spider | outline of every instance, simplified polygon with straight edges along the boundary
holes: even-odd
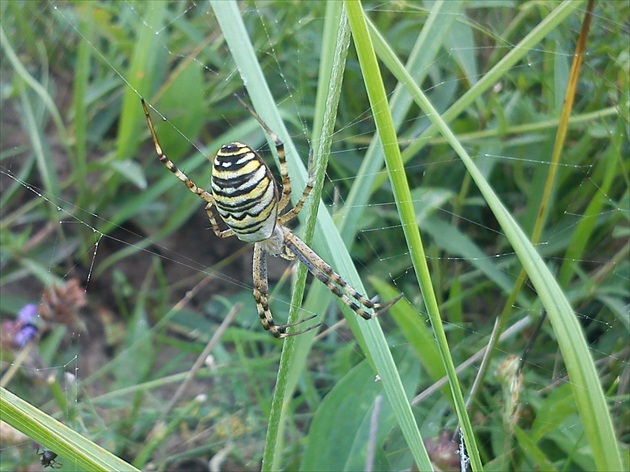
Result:
[[[278,157],[282,186],[280,191],[269,167],[256,152],[247,145],[237,142],[221,145],[213,163],[211,185],[211,193],[198,186],[189,178],[166,156],[161,147],[145,100],[141,101],[156,153],[161,163],[186,185],[190,191],[206,202],[205,210],[215,235],[221,238],[235,236],[243,242],[254,243],[253,264],[253,294],[262,326],[277,338],[298,335],[319,327],[321,323],[299,330],[287,332],[287,328],[293,327],[313,319],[317,314],[292,323],[280,325],[275,324],[269,306],[266,254],[292,261],[297,259],[318,279],[347,306],[367,321],[388,309],[401,298],[402,294],[386,303],[377,303],[367,298],[352,287],[304,242],[293,233],[286,225],[298,215],[313,187],[311,171],[312,153],[309,159],[309,172],[307,184],[295,206],[282,214],[290,201],[292,192],[283,143],[250,106],[236,96],[241,105],[251,114],[274,142]],[[214,209],[228,228],[222,230],[217,222]]]
[[[63,465],[55,460],[58,455],[52,451],[44,449],[40,452],[40,448],[38,448],[36,453],[40,456],[40,462],[45,468],[50,467],[54,469],[59,469]]]

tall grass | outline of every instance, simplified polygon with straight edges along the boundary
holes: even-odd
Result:
[[[627,368],[628,184],[627,136],[628,110],[627,46],[622,38],[628,5],[610,2],[596,4],[571,117],[560,118],[586,2],[524,2],[519,7],[443,1],[388,5],[348,2],[241,3],[220,1],[208,5],[158,2],[47,4],[40,12],[33,2],[1,3],[3,64],[0,310],[9,322],[25,303],[41,301],[43,290],[79,277],[89,301],[75,319],[37,320],[42,336],[27,348],[14,349],[8,329],[2,333],[2,418],[59,455],[59,462],[88,470],[172,469],[209,463],[221,469],[318,470],[460,469],[462,440],[472,469],[621,470],[629,463],[619,452],[628,445],[626,372]],[[218,240],[208,229],[201,203],[161,166],[151,148],[139,98],[149,101],[164,151],[196,182],[207,187],[210,157],[221,143],[239,140],[260,147],[264,133],[231,96],[244,95],[285,143],[296,196],[305,184],[308,149],[313,148],[316,186],[295,230],[356,289],[388,300],[402,291],[406,298],[376,320],[366,322],[336,303],[321,283],[309,282],[303,267],[293,276],[272,269],[272,309],[278,321],[318,313],[326,331],[278,341],[262,330],[255,315],[244,245],[234,240]],[[0,469],[16,469],[38,461],[36,444],[23,438],[2,453]],[[221,322],[240,301],[244,305],[224,334],[210,341]],[[164,407],[184,380],[190,388],[171,409]],[[552,157],[557,127],[566,124],[567,138]],[[496,345],[476,381],[475,373],[487,344]],[[205,366],[191,371],[196,358],[211,348]],[[549,318],[537,335],[532,328],[544,311]]]

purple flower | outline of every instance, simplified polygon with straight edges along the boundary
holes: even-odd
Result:
[[[4,321],[2,324],[2,331],[6,333],[11,333],[7,339],[11,347],[18,349],[25,347],[29,342],[38,336],[38,328],[35,324],[39,316],[37,304],[27,304],[21,308],[15,321]]]
[[[26,346],[29,342],[37,336],[38,332],[37,328],[31,324],[27,324],[22,327],[14,336],[12,342],[13,346],[17,348],[22,348]]]
[[[18,314],[17,320],[24,325],[30,324],[34,322],[38,315],[38,310],[37,305],[33,304],[27,304],[21,308]]]

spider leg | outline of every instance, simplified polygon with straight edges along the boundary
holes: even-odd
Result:
[[[154,125],[150,116],[148,106],[142,97],[141,102],[153,141],[156,153],[161,163],[177,177],[181,181],[185,184],[190,191],[198,196],[207,203],[205,209],[214,232],[219,237],[224,238],[233,236],[233,232],[231,229],[221,230],[218,224],[212,208],[214,204],[214,199],[210,193],[198,186],[183,172],[165,155],[162,149],[157,136]]]
[[[291,185],[291,181],[288,174],[288,167],[286,161],[286,155],[283,142],[280,140],[274,132],[270,130],[264,122],[258,118],[264,129],[274,142],[279,162],[280,173],[282,180],[282,192],[281,197],[278,203],[278,211],[281,211],[289,204],[292,191]]]
[[[385,303],[380,303],[374,302],[353,288],[305,243],[287,228],[283,228],[285,243],[288,249],[293,252],[299,261],[307,267],[307,269],[347,306],[357,314],[365,319],[370,319],[377,316],[388,309],[402,297],[402,294]]]
[[[221,238],[225,238],[233,236],[234,234],[233,230],[230,228],[222,231],[218,224],[213,208],[214,204],[208,203],[205,208],[206,213],[209,220],[211,224],[212,229],[216,236]]]
[[[269,331],[277,338],[283,338],[298,335],[319,327],[321,323],[309,327],[301,330],[288,333],[286,332],[287,328],[298,325],[306,321],[313,319],[316,315],[287,324],[281,325],[276,325],[273,320],[273,317],[269,308],[268,295],[268,283],[266,259],[266,253],[261,244],[254,243],[253,266],[252,270],[254,287],[253,294],[256,304],[259,316],[264,329]]]
[[[288,172],[288,167],[286,161],[286,155],[283,142],[278,137],[249,105],[239,96],[235,94],[236,98],[247,111],[256,119],[267,134],[274,142],[279,162],[280,172],[282,179],[282,194],[278,204],[278,212],[282,211],[289,204],[292,191],[290,178]],[[308,176],[308,181],[300,199],[292,209],[280,218],[280,223],[283,224],[297,216],[313,187],[312,168],[312,149],[309,155]]]
[[[314,182],[312,173],[313,161],[313,153],[312,148],[309,153],[308,172],[308,178],[307,183],[300,198],[293,208],[283,215],[279,217],[279,223],[283,225],[285,224],[297,216],[302,209],[305,202],[307,198],[310,194],[314,186]],[[288,174],[287,177],[288,180]]]
[[[198,196],[209,204],[214,204],[214,200],[211,194],[202,188],[198,186],[177,167],[164,153],[160,145],[152,120],[150,116],[148,107],[144,99],[142,97],[141,102],[153,141],[156,153],[161,163],[168,169],[181,181],[188,187],[190,191]]]

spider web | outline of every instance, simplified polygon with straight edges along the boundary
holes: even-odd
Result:
[[[262,149],[269,163],[272,158],[259,129],[242,124],[248,117],[230,96],[245,92],[209,5],[192,2],[169,6],[166,17],[157,23],[145,6],[127,1],[112,5],[96,4],[90,9],[49,0],[37,19],[40,37],[22,41],[5,30],[23,71],[3,60],[2,157],[0,164],[2,259],[0,294],[4,380],[29,401],[95,440],[108,437],[110,414],[96,409],[115,405],[124,389],[154,379],[172,387],[237,301],[244,305],[208,362],[210,373],[186,392],[208,395],[208,386],[227,381],[226,395],[209,394],[216,407],[200,407],[202,418],[188,437],[183,433],[174,451],[198,446],[211,418],[219,417],[208,449],[226,451],[235,438],[257,451],[245,453],[249,467],[257,467],[265,414],[246,411],[253,388],[239,393],[237,381],[226,380],[228,371],[247,372],[252,361],[267,369],[257,403],[264,403],[271,394],[280,346],[259,326],[251,293],[251,249],[234,238],[220,242],[211,232],[201,204],[155,159],[141,115],[140,92],[134,72],[134,42],[148,33],[155,38],[148,52],[159,65],[150,90],[143,92],[151,102],[161,142],[168,156],[197,183],[208,188],[209,170],[206,159],[225,141],[242,140]],[[521,270],[498,225],[466,178],[464,166],[440,138],[433,138],[422,152],[405,163],[422,232],[451,341],[462,362],[471,355],[467,346],[481,348],[501,307],[497,300],[473,295],[484,288],[480,273],[507,293]],[[597,162],[570,157],[557,165],[562,192],[577,186],[574,195],[600,195],[604,203],[595,214],[586,213],[587,200],[556,198],[555,213],[536,248],[557,272],[570,262],[580,279],[596,279],[600,293],[575,312],[585,327],[593,356],[606,372],[628,371],[628,348],[619,342],[618,330],[627,329],[627,234],[628,200],[622,177],[604,191]],[[460,121],[462,143],[488,177],[504,172],[510,180],[493,179],[494,186],[521,224],[531,230],[534,207],[525,191],[549,172],[549,138],[558,123],[535,108],[548,99],[559,111],[563,95],[540,89],[538,102],[518,80],[541,82],[539,75],[551,67],[569,67],[574,47],[557,42],[542,43],[485,97],[497,106],[473,110]],[[362,215],[349,248],[363,281],[374,278],[402,292],[424,321],[426,314],[387,182],[365,204],[345,205],[364,155],[376,132],[359,72],[348,67],[322,197],[331,214],[346,219],[354,210]],[[312,65],[324,20],[321,9],[255,1],[240,9],[264,71],[301,155],[287,158],[307,160],[317,68]],[[429,66],[422,90],[443,110],[487,71],[471,68],[470,55],[484,63],[513,49],[519,40],[495,31],[502,18],[479,18],[483,8],[457,20],[468,26],[451,37]],[[610,94],[610,103],[622,103],[626,86],[603,73],[602,57],[611,57],[611,51],[589,50],[580,79],[585,85],[576,107],[581,132],[606,144],[616,132],[614,107],[589,109],[588,95]],[[332,334],[320,341],[321,366],[313,361],[308,368],[332,371],[355,364],[363,356],[333,303],[322,320]],[[270,259],[271,308],[277,323],[283,323],[290,307],[292,266]],[[537,372],[527,380],[541,390],[566,380],[563,366],[529,355],[523,369]],[[586,219],[596,221],[595,244],[573,261],[563,257],[566,240]],[[2,460],[10,468],[38,461],[33,443],[20,437],[2,447]],[[371,4],[370,14],[381,21],[404,13],[424,21],[428,11],[408,4]],[[400,134],[401,147],[410,146],[430,121],[416,109],[406,115]],[[80,78],[88,84],[85,136],[78,135],[73,97]],[[591,31],[624,31],[612,7],[597,7]],[[541,309],[527,302],[534,290],[527,286],[528,293],[513,306],[514,319],[539,318]],[[411,347],[390,316],[378,320],[391,335],[391,347],[402,352]],[[580,9],[557,34],[576,41],[584,11]],[[390,22],[389,39],[402,45],[418,31]],[[501,356],[522,355],[526,345],[513,338],[497,347]],[[162,390],[148,390],[148,409],[158,412],[164,397]],[[484,136],[482,122],[508,128],[510,134]],[[66,152],[83,139],[84,168]],[[127,94],[137,100],[135,124],[124,111]],[[33,342],[17,342],[15,334],[32,326]],[[435,437],[455,423],[447,421],[426,432]],[[515,98],[499,104],[502,88],[513,88]],[[81,77],[80,54],[89,56],[87,77]],[[28,306],[38,307],[31,319],[19,321]],[[511,334],[527,335],[533,324],[524,324]],[[198,105],[182,99],[182,93],[200,97]],[[627,49],[613,60],[627,63]],[[574,147],[585,141],[573,131]],[[77,61],[66,61],[63,54],[77,54]],[[554,336],[546,324],[541,337]],[[83,23],[92,14],[92,31]],[[483,32],[473,42],[470,31]],[[509,121],[517,115],[523,128]],[[156,362],[128,362],[145,357]],[[474,302],[451,302],[469,296]],[[3,6],[3,16],[16,14]],[[368,297],[376,291],[366,284]],[[349,64],[357,65],[351,50]]]

